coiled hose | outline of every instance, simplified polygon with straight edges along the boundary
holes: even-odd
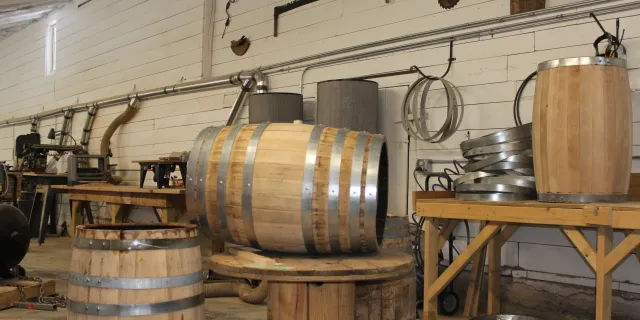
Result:
[[[268,292],[268,281],[262,281],[257,287],[253,288],[248,284],[240,282],[238,282],[204,283],[204,293],[206,298],[221,297],[234,297],[238,296],[243,302],[251,304],[260,304],[267,298]]]

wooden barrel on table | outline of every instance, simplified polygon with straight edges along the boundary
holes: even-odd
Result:
[[[386,219],[381,252],[401,252],[409,254],[413,256],[413,251],[412,240],[408,218],[407,214],[388,214]]]
[[[156,319],[204,319],[204,302],[202,269],[197,231],[197,226],[177,224],[135,224],[84,225],[77,227],[69,276],[68,305],[69,314],[67,319],[92,319],[96,317],[103,319]]]
[[[416,318],[416,276],[414,271],[404,275],[404,276],[391,280],[364,282],[356,282],[355,320],[382,320],[386,319],[403,320],[412,320]]]
[[[632,123],[629,80],[625,60],[616,58],[594,57],[583,57],[554,60],[542,63],[538,66],[533,113],[533,145],[535,178],[539,201],[553,202],[611,202],[626,201],[630,177],[632,153]]]
[[[229,242],[271,251],[316,254],[322,253],[377,252],[382,241],[387,205],[388,173],[387,152],[384,136],[315,125],[276,123],[255,124],[205,128],[197,137],[189,158],[186,185],[187,210],[191,216],[198,216],[200,225],[210,233]]]

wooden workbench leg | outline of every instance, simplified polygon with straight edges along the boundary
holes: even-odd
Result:
[[[154,211],[156,212],[156,216],[158,217],[160,221],[158,222],[166,223],[175,221],[175,215],[172,208],[165,208],[153,207]]]
[[[111,222],[113,223],[122,222],[122,218],[121,211],[122,205],[118,204],[113,204],[109,203],[108,206],[109,211],[111,218]]]
[[[501,273],[501,251],[502,239],[499,231],[489,242],[487,246],[488,250],[489,269],[488,272],[488,295],[487,314],[492,315],[500,313],[500,303],[501,295],[500,289],[501,285],[500,281]]]
[[[77,226],[81,224],[82,216],[82,211],[83,205],[81,201],[75,200],[71,202],[72,204],[71,220],[70,224],[69,233],[70,238],[75,236],[75,232],[76,226]]]
[[[596,279],[596,320],[610,320],[612,313],[611,302],[612,304],[612,271],[606,272],[605,267],[605,263],[606,257],[612,249],[613,229],[610,228],[598,227],[597,244]]]
[[[438,263],[439,241],[439,232],[436,220],[432,218],[426,218],[425,225],[425,233],[424,272],[424,298],[425,296],[423,318],[427,320],[437,320],[438,309],[437,294],[432,299],[428,300],[428,288],[438,279]]]
[[[486,254],[487,250],[485,245],[479,253],[474,256],[472,262],[472,268],[465,301],[465,305],[463,313],[463,316],[468,317],[476,316],[478,313],[479,299],[482,289],[482,285],[484,278],[484,270],[486,258]],[[482,230],[486,225],[486,221],[481,221],[479,230]]]

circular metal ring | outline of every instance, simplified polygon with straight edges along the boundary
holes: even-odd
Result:
[[[626,68],[626,60],[621,58],[601,57],[575,57],[571,58],[566,58],[551,60],[543,62],[538,65],[538,72],[545,70],[561,67],[576,66],[596,65],[605,66],[613,66]]]
[[[535,189],[517,186],[513,185],[501,184],[486,184],[479,183],[475,184],[464,184],[456,186],[456,192],[465,193],[491,192],[508,193],[528,194],[535,193]]]
[[[530,149],[532,148],[532,144],[531,140],[522,140],[518,141],[498,144],[470,149],[462,154],[466,158],[472,156],[510,151],[518,151]]]
[[[515,127],[505,130],[487,135],[477,138],[464,141],[460,144],[460,147],[463,152],[476,148],[486,146],[502,143],[518,140],[532,136],[532,125],[533,124],[529,123],[524,125]]]
[[[602,202],[622,202],[627,201],[627,194],[569,194],[547,193],[538,194],[538,200],[542,202],[571,203],[579,203]]]
[[[518,201],[531,200],[532,197],[530,195],[510,193],[456,193],[456,199],[466,201],[488,201],[493,202],[514,201]]]

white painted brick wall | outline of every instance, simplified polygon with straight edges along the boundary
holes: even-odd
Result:
[[[80,8],[72,4],[0,42],[0,117],[18,116],[133,91],[162,86],[201,77],[204,9],[204,0],[95,0]],[[313,54],[392,37],[508,15],[509,7],[507,0],[464,0],[451,10],[441,10],[436,1],[412,0],[339,0],[322,0],[280,16],[279,37],[273,38],[272,6],[284,4],[290,0],[242,0],[230,5],[231,23],[223,40],[226,0],[216,0],[213,21],[211,72],[214,76],[253,68]],[[461,129],[447,141],[438,144],[410,141],[409,166],[412,170],[416,157],[446,160],[461,158],[458,146],[468,136],[478,137],[513,125],[511,109],[513,97],[522,80],[542,61],[561,57],[592,55],[591,43],[600,31],[589,18],[457,42],[454,48],[455,61],[447,78],[459,87],[467,106]],[[222,125],[237,94],[237,87],[143,102],[135,117],[117,131],[112,140],[114,159],[121,169],[138,169],[131,161],[189,149],[198,131],[211,124]],[[559,230],[546,228],[520,228],[502,250],[502,262],[514,268],[513,276],[592,286],[594,276]],[[448,45],[443,44],[313,69],[306,71],[303,86],[305,123],[314,122],[316,82],[401,69],[416,65],[429,74],[440,75],[446,68]],[[380,130],[388,139],[391,165],[389,211],[404,212],[406,203],[407,136],[399,123],[402,100],[409,84],[417,79],[414,74],[380,79]],[[610,29],[618,15],[627,31],[625,36],[634,110],[634,138],[640,135],[640,10],[600,16],[604,25]],[[54,76],[44,77],[44,44],[46,24],[58,20],[58,69]],[[627,291],[640,292],[640,274],[633,256],[614,273],[615,287]],[[279,72],[270,76],[271,91],[301,92],[301,70]],[[89,149],[96,152],[106,127],[125,107],[119,106],[100,110],[95,122]],[[11,160],[15,136],[29,132],[29,124],[0,128],[0,160]],[[444,117],[445,94],[437,84],[428,99],[431,109],[430,125],[437,127]],[[236,57],[228,47],[230,41],[244,35],[253,41],[246,56]],[[534,85],[533,81],[525,91],[522,106],[523,120],[530,119]],[[80,113],[72,121],[73,137],[80,138],[86,113]],[[51,127],[60,128],[62,118],[43,120],[39,129],[44,136]],[[456,229],[456,246],[463,250],[466,244],[464,227]],[[137,180],[137,171],[127,171],[122,174],[129,183]],[[547,0],[547,7],[570,3],[578,0]],[[478,224],[471,222],[471,238],[477,233]],[[154,218],[146,212],[138,215],[141,221]],[[417,184],[410,178],[409,190],[417,190]],[[640,172],[640,163],[634,161],[634,170]],[[245,109],[239,116],[246,122],[247,113]],[[593,242],[595,235],[590,231],[586,236]],[[640,142],[633,152],[640,155]],[[435,165],[437,171],[448,165]],[[622,238],[616,234],[616,244]]]

